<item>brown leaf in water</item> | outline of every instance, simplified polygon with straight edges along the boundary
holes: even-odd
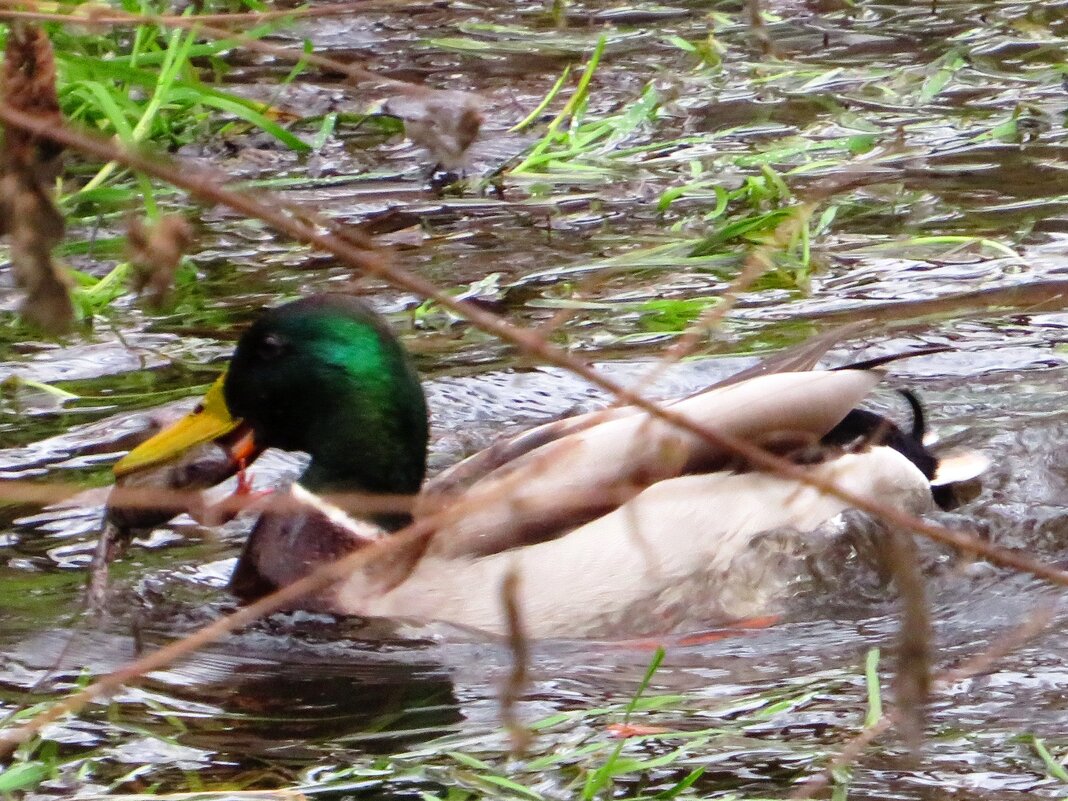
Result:
[[[52,257],[52,250],[63,238],[65,221],[53,202],[51,189],[62,168],[62,152],[58,146],[19,129],[9,128],[4,131],[3,145],[0,151],[0,233],[10,237],[11,261],[17,285],[26,290],[21,313],[46,331],[59,333],[69,329],[74,317],[67,278]],[[50,41],[41,29],[25,24],[13,24],[5,53],[2,78],[2,93],[6,102],[17,110],[61,121],[55,86],[55,63]]]
[[[176,272],[180,264],[182,255],[186,252],[193,240],[193,230],[189,222],[182,215],[172,214],[163,216],[153,226],[148,226],[139,218],[129,218],[127,229],[127,253],[134,270],[132,281],[134,292],[147,294],[150,304],[157,307],[163,303],[173,284]]]
[[[670,732],[670,728],[661,726],[623,723],[611,723],[606,728],[606,733],[613,737],[624,738],[662,734]]]

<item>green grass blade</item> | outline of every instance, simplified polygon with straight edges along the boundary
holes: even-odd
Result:
[[[867,691],[868,708],[863,724],[864,728],[869,728],[877,723],[883,716],[881,697],[881,689],[878,671],[878,667],[880,659],[880,649],[871,647],[867,653],[865,659],[865,679]]]
[[[1032,736],[1031,741],[1032,746],[1035,751],[1042,760],[1047,772],[1055,778],[1063,782],[1068,782],[1068,771],[1062,763],[1053,757],[1053,756],[1046,747],[1044,741],[1040,738]]]
[[[203,105],[210,106],[229,113],[243,120],[273,136],[292,150],[302,153],[308,152],[312,149],[310,145],[280,125],[244,103],[236,99],[214,95],[205,95],[199,99]],[[183,91],[178,96],[185,98],[187,94]]]
[[[512,173],[519,173],[529,168],[530,161],[545,152],[555,140],[558,129],[565,120],[578,116],[579,110],[585,102],[593,76],[598,66],[606,46],[607,39],[603,34],[599,39],[575,90],[559,114],[550,122],[546,134],[535,146],[528,157],[513,169]]]
[[[533,110],[522,120],[511,128],[509,132],[518,132],[524,129],[534,122],[548,106],[556,96],[562,88],[570,74],[572,67],[569,63],[565,68],[553,86],[545,96]]]

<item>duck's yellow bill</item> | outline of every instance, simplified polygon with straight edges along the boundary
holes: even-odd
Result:
[[[241,421],[232,417],[226,405],[223,393],[224,374],[211,387],[194,411],[137,446],[113,466],[113,472],[116,478],[159,464],[168,462],[197,445],[217,439],[229,433],[238,427]]]

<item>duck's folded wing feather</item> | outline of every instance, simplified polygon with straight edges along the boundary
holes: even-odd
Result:
[[[722,469],[730,464],[733,454],[702,437],[641,412],[608,421],[534,448],[478,481],[445,513],[448,520],[430,546],[437,553],[482,555],[553,538],[616,507],[644,487],[678,475]],[[840,422],[881,379],[880,371],[843,370],[839,371],[772,374],[716,389],[670,404],[670,410],[719,435],[763,443],[780,435],[818,440]]]
[[[423,496],[429,500],[454,495],[497,469],[536,448],[604,422],[638,413],[638,408],[629,405],[615,407],[565,418],[541,425],[513,437],[501,440],[444,471],[424,485]],[[689,396],[694,397],[710,390],[777,373],[811,371],[818,362],[835,344],[858,333],[864,325],[853,323],[815,336],[798,345],[764,358],[759,362]]]

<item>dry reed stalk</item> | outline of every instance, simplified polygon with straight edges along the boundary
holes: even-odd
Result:
[[[798,313],[793,319],[816,319],[833,323],[850,323],[861,319],[866,323],[891,322],[907,317],[911,319],[942,315],[955,315],[962,312],[997,313],[1008,310],[1018,313],[1034,313],[1055,311],[1068,308],[1068,279],[1052,279],[1029,283],[975,290],[938,298],[865,304],[863,310]]]
[[[3,141],[0,147],[0,235],[6,234],[10,240],[11,260],[16,282],[25,292],[21,314],[49,333],[62,333],[70,328],[74,318],[67,277],[52,256],[53,249],[62,241],[66,222],[53,201],[53,186],[62,168],[62,152],[53,141],[17,127],[3,130]],[[50,40],[39,27],[23,21],[12,25],[7,39],[0,88],[0,94],[11,107],[56,124],[62,123],[56,89],[55,61]]]
[[[899,728],[913,755],[918,755],[922,743],[930,690],[933,633],[923,576],[916,545],[910,534],[890,529],[885,540],[888,561],[900,598],[901,607],[894,682],[894,692]]]
[[[506,574],[501,587],[501,601],[507,625],[507,642],[512,658],[512,667],[500,691],[500,714],[502,725],[510,735],[512,755],[522,755],[528,749],[533,735],[531,730],[523,725],[517,714],[517,707],[527,683],[530,658],[529,639],[526,632],[518,599],[518,587],[522,577],[513,569]]]
[[[304,801],[309,797],[298,790],[280,789],[274,790],[235,790],[164,793],[107,794],[106,798],[112,801],[224,801],[232,798],[236,798],[242,801]]]
[[[842,490],[831,482],[816,478],[803,468],[776,456],[758,446],[700,425],[604,376],[579,359],[545,341],[534,331],[515,326],[489,311],[446,294],[425,279],[389,263],[379,255],[358,250],[339,237],[319,231],[273,202],[267,192],[254,195],[224,189],[213,178],[190,166],[179,167],[172,160],[132,151],[115,143],[31,116],[0,102],[0,120],[107,161],[114,160],[168,182],[209,203],[220,203],[265,222],[279,231],[334,255],[342,262],[437,303],[467,319],[473,325],[552,365],[566,369],[624,402],[741,457],[756,468],[765,470],[823,491],[892,525],[920,534],[942,544],[974,554],[1002,566],[1024,571],[1058,584],[1068,584],[1068,573],[1019,553],[1006,551],[969,533],[935,525],[871,499]]]
[[[659,380],[670,366],[693,354],[706,336],[719,328],[745,292],[765,273],[773,266],[773,253],[782,246],[784,239],[788,240],[796,233],[799,224],[807,225],[811,210],[810,204],[803,204],[802,219],[792,216],[778,225],[772,234],[772,242],[754,246],[747,255],[743,267],[721,295],[721,301],[703,311],[696,320],[682,334],[676,343],[667,348],[654,367],[638,380],[634,386],[637,391],[642,391]]]
[[[322,6],[295,8],[288,10],[235,12],[229,13],[197,14],[195,20],[221,24],[230,23],[244,27],[278,19],[294,18],[299,19],[345,16],[358,11],[374,11],[408,5],[410,0],[357,0],[353,2],[344,2]],[[131,19],[148,19],[137,15],[131,14],[102,3],[88,2],[72,7],[72,13],[29,12],[22,18],[39,18],[43,21],[60,21],[88,25],[127,25]],[[161,25],[175,25],[190,21],[190,17],[176,14],[160,14],[152,17]],[[1,0],[0,5],[9,5],[18,10],[26,6],[40,7],[42,0]],[[49,3],[54,8],[56,3]]]
[[[0,758],[9,756],[12,751],[46,726],[70,714],[76,713],[90,703],[142,678],[146,675],[190,654],[230,633],[334,583],[365,564],[382,549],[414,544],[429,534],[430,519],[412,526],[335,562],[329,564],[311,574],[220,619],[183,638],[145,655],[57,702],[22,724],[0,731]]]
[[[746,290],[762,275],[774,266],[772,260],[775,252],[796,238],[801,231],[801,226],[807,226],[815,208],[827,198],[858,187],[887,180],[886,175],[874,174],[865,168],[871,157],[860,160],[841,174],[815,182],[799,195],[796,213],[779,223],[771,233],[770,242],[752,247],[748,253],[742,269],[721,295],[722,301],[704,311],[693,324],[684,331],[677,342],[667,349],[655,367],[633,386],[639,391],[656,381],[669,366],[693,354],[706,336],[720,327]],[[901,148],[897,144],[880,151],[880,158]]]
[[[185,512],[194,516],[211,515],[230,517],[251,508],[282,513],[295,510],[294,502],[283,494],[271,494],[264,497],[245,495],[232,495],[210,504],[206,503],[202,490],[188,490],[167,488],[114,486],[110,490],[107,504],[124,509],[149,509],[172,510],[175,515]],[[101,500],[83,485],[69,482],[55,482],[41,483],[27,480],[11,479],[0,481],[0,503],[28,503],[46,505],[76,502],[79,495],[86,495],[84,506],[98,506]],[[354,493],[323,494],[323,499],[343,509],[370,514],[412,511],[414,497],[403,495],[386,495]]]
[[[446,168],[463,165],[468,151],[480,132],[483,121],[480,98],[473,93],[457,90],[439,90],[397,79],[384,77],[365,68],[297,48],[288,48],[231,30],[204,23],[202,17],[163,15],[135,15],[104,6],[93,6],[79,16],[22,10],[26,6],[39,7],[40,0],[0,0],[0,19],[72,22],[94,25],[150,25],[187,30],[216,39],[232,39],[248,50],[265,54],[292,64],[311,64],[327,71],[343,75],[353,84],[372,83],[379,93],[387,89],[398,110],[397,116],[405,121],[406,133],[413,142],[426,148],[437,163]],[[223,15],[230,21],[237,21],[246,15]],[[282,12],[264,12],[269,15],[287,16]]]
[[[360,3],[321,7],[285,12],[263,12],[246,14],[188,16],[133,14],[105,6],[94,6],[78,15],[24,10],[25,7],[40,7],[40,0],[0,0],[0,19],[50,21],[70,24],[124,26],[154,25],[163,28],[174,28],[197,32],[214,39],[232,39],[246,49],[275,57],[289,63],[307,63],[344,76],[354,83],[374,82],[381,87],[389,87],[398,93],[413,96],[432,94],[438,91],[421,85],[382,76],[368,69],[315,53],[309,53],[301,48],[290,48],[270,43],[226,28],[204,23],[205,18],[215,22],[218,18],[242,24],[249,18],[254,22],[264,19],[292,16],[328,16],[367,7]]]

